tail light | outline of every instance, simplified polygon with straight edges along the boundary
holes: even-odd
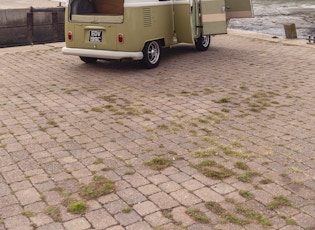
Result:
[[[70,30],[68,33],[68,40],[72,41],[73,37],[73,34]]]
[[[118,34],[118,39],[119,43],[123,43],[124,42],[124,38],[123,34]]]

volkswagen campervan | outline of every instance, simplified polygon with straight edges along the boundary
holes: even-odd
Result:
[[[187,43],[194,44],[197,50],[203,51],[207,50],[210,44],[211,35],[223,34],[227,34],[227,23],[230,18],[252,17],[252,11],[251,0],[69,0],[66,8],[65,21],[65,32],[66,46],[62,50],[63,54],[75,55],[80,57],[83,62],[90,63],[96,62],[99,59],[127,59],[140,60],[146,68],[154,68],[159,64],[161,56],[161,48],[165,47],[169,47],[179,43]]]

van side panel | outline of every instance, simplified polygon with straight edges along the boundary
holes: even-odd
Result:
[[[124,23],[120,25],[117,30],[117,33],[123,33],[126,41],[122,44],[118,44],[117,50],[121,50],[136,51],[142,50],[145,42],[160,39],[164,39],[165,46],[170,46],[172,41],[173,29],[172,9],[171,5],[164,5],[160,6],[156,6],[132,7],[125,8]]]

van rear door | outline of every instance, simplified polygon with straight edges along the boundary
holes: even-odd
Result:
[[[225,0],[226,10],[226,16],[227,20],[233,18],[248,18],[253,17],[253,12],[252,7],[251,0]]]
[[[203,30],[203,35],[208,35],[223,34],[227,33],[227,21],[231,18],[242,18],[253,17],[251,0],[200,0],[201,23]]]
[[[226,34],[227,32],[226,16],[225,11],[225,0],[202,0],[200,1],[201,21],[203,29],[203,35]]]

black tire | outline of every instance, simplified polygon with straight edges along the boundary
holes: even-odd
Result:
[[[211,39],[210,35],[204,35],[202,36],[197,39],[196,38],[195,45],[196,49],[200,51],[204,51],[208,50],[208,49],[210,45]]]
[[[157,41],[150,41],[145,44],[145,45],[142,52],[143,52],[143,58],[141,62],[144,67],[148,69],[154,68],[158,66],[160,61],[161,53],[161,46],[159,42]]]
[[[97,58],[85,57],[80,56],[80,59],[84,62],[89,64],[94,63],[97,61]]]

